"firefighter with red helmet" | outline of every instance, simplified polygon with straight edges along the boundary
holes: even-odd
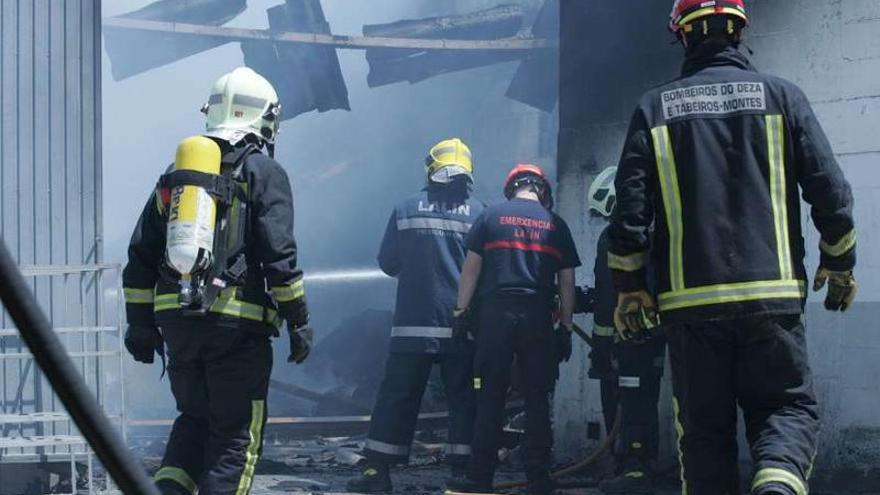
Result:
[[[810,206],[812,218],[821,236],[819,268],[812,288],[817,291],[828,285],[825,308],[845,312],[855,297],[856,240],[851,189],[835,159],[829,143],[803,92],[791,82],[757,72],[738,48],[749,20],[742,0],[728,1],[676,0],[669,25],[685,49],[686,56],[681,78],[645,93],[633,116],[615,182],[618,202],[610,233],[609,263],[619,295],[615,326],[624,334],[638,333],[661,320],[667,335],[673,379],[675,424],[679,437],[684,494],[697,495],[741,494],[737,462],[737,404],[743,409],[748,440],[756,468],[749,490],[754,495],[806,495],[816,449],[819,426],[818,409],[809,367],[802,314],[807,295],[799,191]],[[656,302],[646,289],[646,268],[649,258],[657,294]]]
[[[572,318],[575,301],[574,270],[580,262],[569,228],[562,219],[551,211],[553,201],[550,184],[541,168],[534,165],[518,165],[509,173],[505,186],[506,202],[490,207],[475,221],[466,241],[468,252],[462,272],[455,314],[459,331],[469,327],[475,296],[479,307],[474,368],[474,386],[477,392],[477,414],[471,457],[465,479],[451,480],[448,485],[451,490],[469,492],[490,492],[502,433],[503,409],[511,378],[511,367],[515,358],[522,381],[521,387],[526,403],[526,428],[525,457],[529,494],[549,494],[554,490],[550,475],[552,436],[550,417],[550,398],[554,388],[558,362],[570,358]],[[560,325],[554,330],[553,323],[557,284],[560,301]]]

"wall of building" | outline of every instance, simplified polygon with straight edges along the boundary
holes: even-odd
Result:
[[[1,0],[0,5],[0,173],[0,234],[4,243],[21,265],[85,265],[98,263],[101,257],[100,57],[100,0]],[[82,319],[95,320],[96,292],[94,285],[81,290],[57,278],[36,277],[30,279],[37,297],[55,323]],[[0,411],[8,413],[30,412],[43,406],[41,402],[50,400],[51,391],[43,389],[32,366],[25,366],[0,359],[0,384],[5,384],[0,402]],[[24,346],[17,337],[0,334],[0,353],[22,352]],[[4,313],[1,328],[9,330],[12,324]]]
[[[846,478],[880,476],[876,467],[880,462],[880,385],[875,378],[880,362],[880,336],[873,321],[880,307],[880,254],[877,250],[880,173],[875,169],[880,153],[876,132],[880,119],[880,3],[873,0],[841,0],[825,2],[806,0],[758,0],[748,3],[753,19],[747,44],[755,52],[753,60],[759,69],[794,81],[805,90],[831,140],[843,169],[855,190],[857,227],[860,240],[858,278],[862,289],[856,306],[844,315],[825,313],[819,296],[811,296],[807,313],[809,342],[824,424],[817,476]],[[675,76],[680,58],[678,47],[670,46],[664,28],[668,7],[664,1],[632,17],[629,7],[563,0],[563,9],[571,9],[572,15],[563,14],[563,71],[567,70],[566,54],[580,66],[567,76],[584,91],[566,91],[566,76],[563,72],[559,165],[561,211],[577,231],[583,259],[591,261],[599,226],[586,220],[584,193],[594,171],[617,163],[634,101],[643,90]],[[573,453],[587,433],[582,411],[587,411],[587,421],[599,421],[598,385],[586,377],[587,361],[583,355],[570,365],[560,386],[557,403],[561,452]],[[811,274],[817,262],[818,234],[811,228],[807,230],[808,270]],[[566,41],[586,46],[602,43],[602,49],[586,55],[565,47]],[[669,423],[668,384],[661,407],[664,425]],[[667,430],[665,452],[670,455],[672,434]],[[581,270],[582,282],[590,282],[589,269]],[[568,111],[578,115],[566,115],[566,100],[576,103]]]

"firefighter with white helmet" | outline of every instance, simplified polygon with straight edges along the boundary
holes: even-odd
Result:
[[[607,223],[598,240],[594,270],[594,288],[582,289],[576,312],[593,312],[593,326],[590,377],[600,381],[600,395],[606,432],[610,433],[615,422],[619,422],[620,439],[615,446],[615,474],[599,485],[600,491],[607,494],[652,494],[659,441],[658,402],[665,355],[665,339],[659,331],[639,335],[632,339],[623,339],[614,328],[614,316],[618,295],[614,287],[608,262],[609,230]],[[614,183],[618,167],[609,167],[598,174],[589,187],[587,200],[591,216],[605,222],[610,222],[617,203],[617,195]]]
[[[290,344],[290,361],[300,363],[309,355],[312,337],[301,269],[297,268],[297,247],[293,233],[293,197],[286,172],[271,156],[278,130],[282,107],[271,84],[249,68],[238,68],[217,80],[202,111],[208,116],[205,134],[185,139],[178,147],[174,165],[159,180],[133,232],[123,277],[128,325],[124,344],[137,362],[150,363],[167,350],[171,388],[180,413],[173,426],[162,464],[154,479],[163,494],[248,494],[262,447],[262,434],[267,415],[266,400],[272,363],[271,336],[278,336],[281,325],[286,322]]]

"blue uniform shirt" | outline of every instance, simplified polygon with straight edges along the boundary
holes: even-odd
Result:
[[[505,291],[529,291],[551,297],[556,293],[556,273],[562,269],[579,267],[581,263],[568,226],[561,217],[543,207],[539,202],[520,198],[515,199],[490,207],[477,219],[467,239],[467,248],[482,256],[483,262],[478,291],[479,298],[484,298]]]
[[[475,199],[460,185],[453,184],[445,186],[432,184],[396,206],[390,218],[379,253],[378,260],[380,267],[385,273],[398,279],[397,299],[392,331],[391,352],[444,353],[469,350],[466,343],[452,342],[452,314],[455,306],[460,275],[466,253],[465,238],[474,221],[483,212],[484,204]]]

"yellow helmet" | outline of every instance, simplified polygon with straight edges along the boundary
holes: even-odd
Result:
[[[464,175],[469,181],[473,182],[473,167],[471,151],[465,143],[458,138],[452,138],[438,143],[431,148],[426,159],[426,172],[430,181],[443,184],[451,182],[455,177]]]

